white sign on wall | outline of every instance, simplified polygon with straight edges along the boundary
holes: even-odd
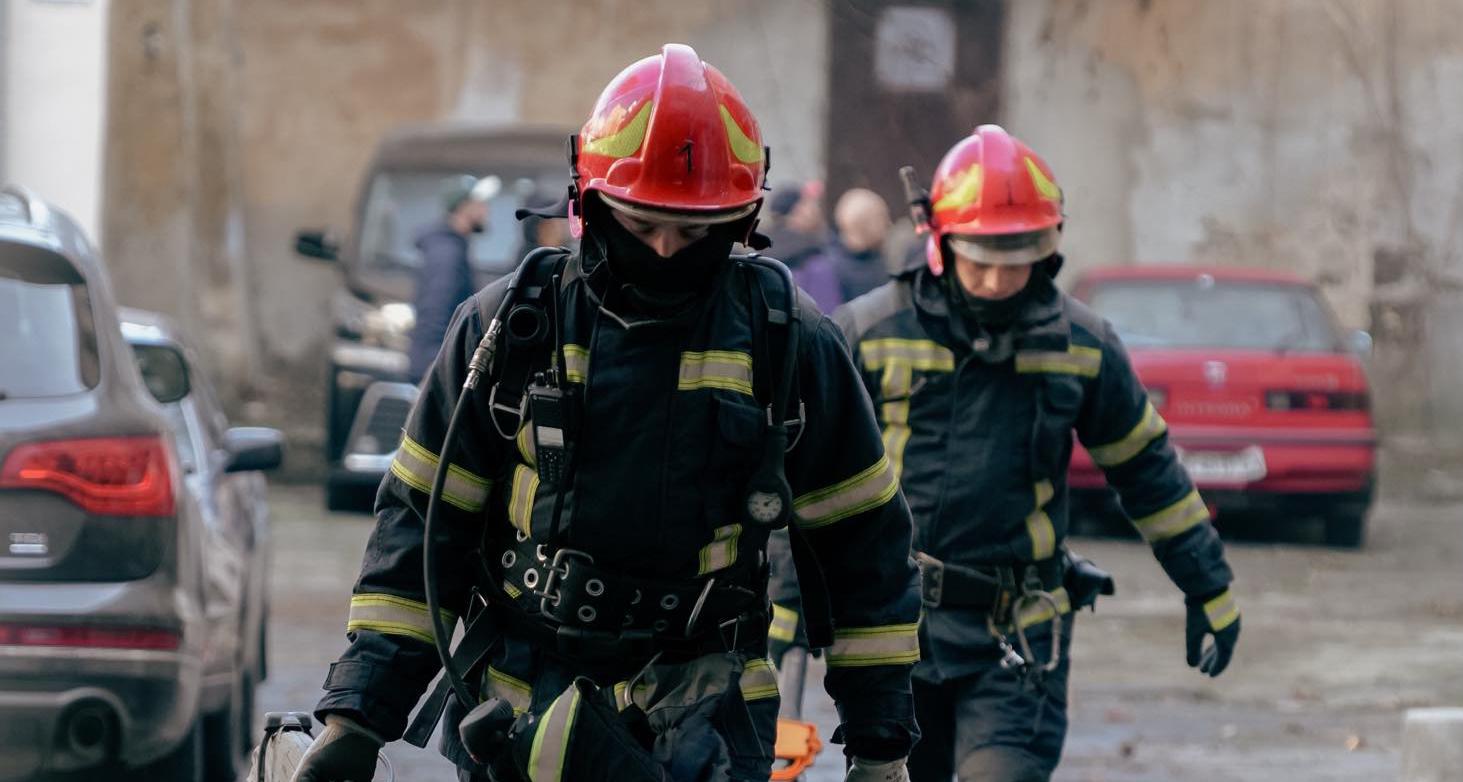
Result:
[[[954,76],[956,59],[956,34],[955,23],[947,9],[931,7],[896,6],[884,9],[876,26],[874,67],[876,82],[886,89],[906,91],[943,91]]]

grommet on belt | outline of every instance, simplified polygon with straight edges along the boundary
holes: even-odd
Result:
[[[595,608],[587,605],[583,605],[578,608],[576,614],[579,619],[586,623],[591,623],[597,618],[597,612]]]
[[[603,594],[605,590],[604,582],[596,578],[590,578],[585,585],[585,592],[591,596],[599,596]]]
[[[678,607],[680,601],[678,595],[674,594],[666,594],[660,601],[660,606],[663,610],[670,611]]]
[[[531,590],[536,588],[539,582],[539,573],[534,569],[530,568],[524,572],[522,579],[524,586]]]
[[[512,550],[508,550],[503,553],[501,560],[502,566],[506,569],[511,569],[516,564],[517,556],[516,552]]]

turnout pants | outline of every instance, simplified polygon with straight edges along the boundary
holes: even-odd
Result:
[[[943,672],[929,646],[929,639],[921,633],[922,661],[916,668],[913,680],[915,711],[923,735],[908,759],[911,782],[948,782],[952,777],[983,782],[1047,782],[1058,764],[1067,729],[1067,686],[1072,615],[1064,614],[1060,664],[1054,671],[1024,681],[1016,672],[1000,668],[998,644],[986,629],[983,621],[964,629],[960,653],[976,663]],[[1040,663],[1050,659],[1052,648],[1052,622],[1043,622],[1025,629],[1034,655]],[[940,644],[947,655],[955,654],[946,643]],[[1009,641],[1020,648],[1013,633]]]

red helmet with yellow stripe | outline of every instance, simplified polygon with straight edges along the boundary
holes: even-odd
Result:
[[[1048,165],[1029,148],[998,125],[981,125],[947,152],[936,171],[930,194],[931,230],[927,245],[927,260],[933,273],[940,275],[945,265],[944,247],[947,242],[954,252],[982,263],[1015,265],[1035,263],[1051,255],[1057,248],[1063,216],[1063,196]]]
[[[574,172],[577,185],[569,219],[575,236],[583,232],[584,198],[592,191],[618,207],[699,222],[730,222],[754,216],[762,201],[767,156],[756,120],[734,87],[717,69],[702,61],[690,46],[667,43],[660,54],[641,59],[621,71],[602,92],[590,118],[574,141]]]

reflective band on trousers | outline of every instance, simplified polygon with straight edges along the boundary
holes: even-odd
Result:
[[[718,527],[714,532],[714,540],[699,551],[699,565],[698,574],[703,575],[729,567],[736,562],[738,542],[742,527],[739,523]]]
[[[483,677],[483,694],[481,700],[485,701],[493,697],[498,697],[509,703],[515,716],[524,713],[531,705],[532,690],[527,682],[488,666]]]
[[[779,694],[776,670],[769,659],[763,658],[756,658],[747,660],[740,679],[740,690],[744,701],[748,702],[777,697]]]
[[[1145,403],[1145,408],[1140,420],[1126,436],[1112,443],[1088,448],[1089,453],[1099,467],[1110,468],[1118,466],[1134,458],[1152,442],[1167,431],[1166,423],[1149,401]]]
[[[1056,534],[1049,516],[1043,508],[1055,495],[1051,481],[1044,480],[1034,484],[1035,508],[1026,520],[1027,531],[1032,543],[1032,558],[1036,561],[1048,559],[1055,554]]]
[[[1239,619],[1239,610],[1230,590],[1226,589],[1223,593],[1205,603],[1204,610],[1212,630],[1217,632],[1223,630]]]
[[[391,473],[412,488],[429,494],[439,461],[436,455],[409,437],[405,437],[396,453],[390,468]],[[490,491],[491,482],[454,464],[449,466],[442,496],[442,500],[465,511],[474,512],[482,509]]]
[[[385,634],[406,636],[431,644],[435,638],[426,603],[393,595],[380,593],[364,593],[352,596],[346,632],[369,630]],[[441,615],[446,625],[450,628],[456,623],[456,615],[443,609]]]
[[[887,456],[882,454],[873,465],[844,481],[804,495],[794,500],[798,526],[803,529],[815,529],[884,505],[898,493],[899,485]]]
[[[773,617],[768,630],[769,639],[790,643],[794,640],[799,619],[799,613],[791,608],[780,605],[773,604]]]
[[[691,390],[709,388],[717,388],[738,392],[749,396],[753,396],[752,373],[752,359],[749,354],[735,351],[710,350],[699,352],[682,352],[678,384],[678,390]]]
[[[516,465],[509,500],[508,514],[510,522],[524,535],[530,535],[534,501],[539,484],[539,476],[534,470],[524,465]]]
[[[1209,513],[1197,490],[1192,490],[1177,502],[1153,514],[1134,520],[1133,524],[1144,539],[1150,544],[1174,537],[1209,519]]]
[[[1100,349],[1075,345],[1071,345],[1066,352],[1048,351],[1026,351],[1018,352],[1015,357],[1015,365],[1017,373],[1046,373],[1069,374],[1087,377],[1096,377],[1100,369],[1102,353]]]
[[[835,630],[833,645],[828,648],[827,659],[829,667],[857,667],[882,665],[910,664],[919,661],[918,624],[905,624],[876,627]]]
[[[574,723],[580,706],[581,694],[578,686],[572,683],[569,688],[554,701],[540,721],[532,742],[528,768],[528,776],[532,782],[559,782],[562,777]]]
[[[588,372],[589,354],[587,348],[573,344],[567,344],[563,347],[566,380],[575,383],[585,383]]]

